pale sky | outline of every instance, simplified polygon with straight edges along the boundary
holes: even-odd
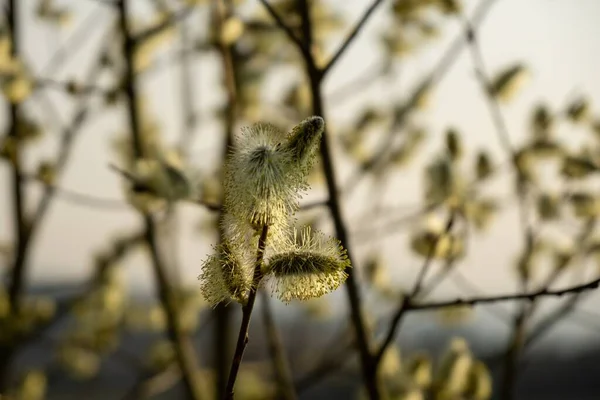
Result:
[[[577,94],[600,100],[600,26],[600,0],[498,0],[478,33],[488,70],[492,72],[519,61],[529,66],[530,78],[514,101],[502,108],[514,143],[525,137],[531,107],[544,100],[554,109],[562,107]],[[125,207],[121,210],[91,209],[66,202],[56,197],[39,233],[31,256],[29,273],[32,282],[69,280],[77,283],[89,276],[92,269],[92,254],[107,247],[107,238],[124,231],[132,231],[139,221],[137,215]],[[428,148],[438,149],[445,127],[453,125],[465,134],[467,152],[484,147],[494,152],[497,161],[504,159],[468,53],[465,49],[459,60],[435,90],[429,108],[413,119],[429,129]],[[109,142],[118,132],[124,116],[120,111],[104,111],[88,122],[79,136],[67,171],[60,182],[60,187],[108,199],[122,199],[121,186],[117,176],[106,167],[114,159]],[[515,286],[511,270],[519,251],[520,237],[514,201],[491,231],[473,242],[469,256],[460,263],[460,270],[482,290],[500,293],[513,291]],[[60,32],[40,23],[26,23],[31,17],[25,15],[24,48],[37,74],[60,44],[65,42],[92,13],[95,26],[91,41],[55,78],[64,79],[73,76],[84,77],[90,55],[97,51],[100,39],[113,15],[110,9],[90,1],[61,1],[71,7],[77,14],[71,27]],[[399,97],[412,88],[416,80],[431,69],[449,43],[458,33],[459,23],[452,21],[444,26],[441,40],[409,57],[403,64],[401,78],[392,83],[376,83],[343,104],[326,103],[327,122],[334,132],[353,116],[354,110],[363,102],[385,102],[388,95]],[[181,131],[177,68],[165,68],[150,78],[142,80],[143,91],[168,140],[176,139]],[[182,239],[179,252],[184,282],[195,285],[202,259],[209,253],[214,239],[192,234],[204,211],[192,206],[182,206]],[[326,83],[326,93],[357,76],[374,62],[372,36],[382,15],[382,7],[356,42],[335,67]],[[376,245],[357,239],[352,244],[358,260],[370,250],[381,250],[393,270],[393,278],[401,285],[416,274],[420,261],[409,253],[406,233],[386,237]],[[395,177],[385,194],[385,201],[390,207],[406,206],[407,211],[420,203],[420,169],[413,168]],[[196,77],[194,87],[198,100],[197,109],[205,109],[222,99],[222,93],[215,85],[215,72],[220,69],[217,58],[206,57],[193,64]],[[197,127],[198,137],[194,145],[192,163],[200,168],[218,160],[221,153],[220,142],[215,142],[215,121],[204,121]],[[153,288],[150,267],[141,255],[128,258],[125,269],[133,285],[142,289]],[[0,241],[11,240],[10,197],[8,190],[0,190]],[[366,192],[362,190],[349,202],[345,202],[345,214],[352,232],[358,232],[364,226],[357,224]],[[35,157],[54,155],[57,131],[51,129],[46,140],[30,155],[31,166]],[[372,1],[334,1],[342,5],[349,19],[355,20]],[[52,98],[64,123],[68,121],[73,107],[53,91]],[[10,188],[6,165],[0,166],[0,188]],[[459,293],[449,281],[439,292],[440,297]],[[510,188],[506,182],[495,192],[508,194]],[[478,1],[465,1],[467,10],[471,11]],[[341,182],[351,171],[340,170]],[[598,301],[581,306],[591,310]],[[570,132],[571,127],[564,127],[562,134]],[[23,0],[27,7],[35,1]],[[592,109],[598,114],[598,107],[593,103]],[[419,159],[414,166],[423,165]]]

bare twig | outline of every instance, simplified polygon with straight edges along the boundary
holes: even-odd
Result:
[[[85,193],[79,192],[59,186],[55,184],[49,184],[36,177],[27,177],[27,181],[38,183],[53,191],[56,196],[69,203],[85,207],[94,208],[99,210],[118,211],[130,211],[131,207],[126,203],[117,199],[99,197]]]
[[[154,26],[150,27],[143,31],[138,33],[133,37],[131,39],[133,43],[137,44],[161,33],[166,30],[171,28],[178,23],[192,15],[195,7],[194,5],[186,5],[179,10],[173,13],[165,18]]]
[[[154,221],[150,215],[141,213],[145,229],[145,239],[148,245],[158,288],[160,300],[165,309],[167,320],[167,331],[170,339],[174,345],[176,357],[182,372],[184,385],[189,396],[194,399],[201,399],[201,389],[196,378],[198,367],[194,348],[189,338],[181,330],[177,310],[173,301],[174,297],[163,260],[159,254],[156,229]],[[123,51],[125,59],[125,71],[124,88],[127,99],[127,106],[133,146],[136,158],[144,158],[144,153],[137,107],[138,101],[135,86],[135,80],[133,58],[135,42],[130,35],[127,7],[127,0],[120,0],[118,4],[119,18],[119,26],[123,36]]]
[[[233,44],[225,43],[218,34],[218,44],[224,75],[223,79],[227,97],[224,119],[224,131],[225,139],[223,145],[221,159],[225,162],[233,143],[238,111],[238,95],[237,90],[238,84],[235,59],[235,48]],[[217,396],[222,399],[227,394],[226,389],[229,376],[229,361],[231,357],[231,345],[229,340],[229,334],[231,330],[231,308],[228,308],[226,303],[220,303],[215,309],[216,318],[215,333],[216,349],[214,353],[217,378]],[[220,0],[215,3],[214,15],[215,31],[221,31],[226,20],[231,17],[233,11],[231,2]],[[225,234],[222,225],[219,223],[219,241],[223,240]],[[219,207],[219,219],[223,217],[223,209]]]
[[[264,225],[258,242],[258,246],[256,262],[254,271],[252,284],[250,287],[246,304],[242,308],[243,314],[235,350],[224,397],[225,400],[234,400],[234,388],[235,384],[246,346],[248,342],[248,335],[251,316],[256,298],[259,285],[263,277],[262,270],[264,252],[266,247],[266,242],[268,234],[268,225]]]
[[[261,2],[276,22],[280,29],[284,31],[288,37],[297,47],[302,54],[304,58],[312,58],[310,51],[310,46],[308,46],[300,40],[292,30],[283,20],[276,11],[271,5],[268,0],[260,0]]]
[[[360,19],[344,40],[342,44],[339,48],[334,54],[328,62],[326,66],[322,68],[322,73],[323,77],[331,70],[349,47],[365,25],[367,21],[368,21],[372,14],[383,1],[384,0],[373,0],[372,4],[369,7],[363,14]]]
[[[457,60],[459,56],[466,44],[463,33],[460,33],[452,42],[429,73],[416,85],[407,98],[397,109],[393,126],[395,128],[390,130],[386,138],[382,140],[373,152],[372,156],[362,165],[360,169],[350,176],[347,181],[343,186],[342,193],[347,194],[357,187],[360,180],[372,170],[389,161],[388,157],[392,141],[401,126],[403,126],[409,114],[417,106],[419,98],[428,90],[431,90],[436,84],[440,82]],[[484,20],[497,0],[483,0],[478,5],[473,14],[471,22],[474,27],[480,25]]]
[[[374,369],[372,365],[372,358],[366,325],[362,314],[359,289],[353,267],[347,271],[348,275],[345,286],[350,304],[351,317],[356,335],[356,341],[360,356],[363,380],[371,400],[376,400],[380,397]],[[348,257],[354,265],[347,229],[342,215],[337,183],[331,153],[329,148],[327,128],[325,128],[321,142],[320,151],[324,174],[326,179],[329,201],[329,208],[334,224],[337,237],[348,252]],[[310,84],[313,114],[323,117],[326,121],[323,104],[322,85],[321,75],[312,57],[309,53],[304,61]],[[312,29],[308,3],[306,0],[298,0],[298,6],[302,24],[302,37],[307,48],[312,46]]]
[[[597,289],[600,284],[600,277],[587,282],[567,287],[563,289],[555,290],[543,289],[533,290],[529,292],[523,293],[501,295],[485,297],[460,298],[452,300],[432,302],[417,304],[412,304],[408,307],[408,311],[431,310],[457,306],[472,306],[491,303],[511,301],[521,301],[526,300],[531,302],[540,297],[560,297],[566,295],[581,293]]]
[[[29,233],[29,222],[25,211],[26,196],[22,180],[23,173],[22,156],[22,147],[19,142],[19,103],[8,102],[8,114],[10,118],[10,124],[8,130],[8,135],[16,144],[11,164],[12,195],[14,240],[16,244],[16,253],[11,272],[11,278],[9,286],[9,302],[12,313],[18,314],[20,309],[21,296],[24,283],[27,249]],[[20,48],[20,42],[18,22],[19,10],[18,6],[20,2],[16,0],[8,0],[8,24],[10,29],[11,51],[11,57],[15,58],[19,56]]]
[[[401,299],[401,303],[397,310],[393,316],[384,339],[378,348],[374,356],[375,368],[379,365],[387,349],[394,340],[397,331],[404,316],[413,306],[412,302],[419,293],[426,275],[432,262],[439,243],[443,236],[447,234],[451,231],[454,221],[453,213],[448,219],[444,230],[436,236],[430,248],[416,280],[413,288],[409,294]]]

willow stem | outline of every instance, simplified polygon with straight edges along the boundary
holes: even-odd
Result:
[[[258,243],[257,255],[252,284],[249,291],[247,302],[242,308],[243,314],[235,350],[224,397],[225,400],[234,400],[234,387],[240,367],[245,349],[249,339],[248,334],[251,316],[258,290],[259,285],[263,277],[262,268],[263,260],[268,232],[268,225],[263,225],[260,237]]]

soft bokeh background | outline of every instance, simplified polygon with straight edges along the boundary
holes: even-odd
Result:
[[[591,100],[592,111],[597,112],[595,100],[600,99],[599,4],[598,0],[496,0],[477,33],[487,68],[492,74],[518,62],[526,66],[527,78],[511,102],[501,107],[514,145],[526,140],[532,108],[543,101],[553,110],[563,109],[579,95]],[[410,250],[410,236],[419,223],[393,223],[421,209],[424,167],[443,144],[445,129],[453,126],[462,134],[466,155],[485,147],[499,164],[508,159],[500,144],[467,45],[456,61],[430,94],[427,107],[411,117],[411,122],[427,132],[424,147],[410,166],[392,175],[375,195],[370,179],[362,179],[354,192],[343,199],[343,213],[351,232],[350,245],[357,260],[363,262],[376,252],[387,266],[394,287],[409,289],[423,261]],[[94,271],[93,254],[106,247],[107,239],[140,225],[139,216],[126,202],[121,179],[107,165],[120,162],[110,144],[126,130],[125,106],[105,107],[100,96],[92,94],[93,114],[76,138],[72,159],[57,185],[65,191],[57,196],[33,244],[27,272],[28,288],[81,286]],[[324,84],[328,128],[335,138],[350,128],[365,106],[386,107],[405,97],[434,66],[463,28],[459,18],[435,17],[438,36],[394,64],[394,73],[335,98],[336,91],[378,64],[381,57],[375,38],[390,10],[385,1],[330,73]],[[34,77],[60,82],[83,80],[90,63],[117,17],[114,8],[99,1],[55,1],[55,5],[69,9],[70,22],[62,28],[36,17],[38,1],[20,0],[20,29],[24,58]],[[487,188],[500,199],[506,199],[489,230],[470,239],[468,254],[429,298],[445,299],[478,294],[512,293],[518,290],[514,263],[523,247],[517,204],[508,172]],[[465,323],[447,326],[434,312],[410,316],[403,324],[399,344],[409,352],[423,347],[438,352],[452,335],[466,335],[474,350],[491,355],[505,348],[511,329],[511,312],[517,309],[513,303],[479,307]],[[198,118],[192,144],[187,148],[190,166],[199,171],[198,179],[208,179],[222,158],[223,127],[213,110],[227,101],[222,82],[222,63],[216,51],[204,51],[190,56],[191,84]],[[180,39],[177,34],[153,54],[150,68],[139,77],[139,89],[150,117],[157,123],[165,142],[176,143],[184,130],[181,97],[182,84],[179,65]],[[578,303],[576,309],[535,346],[535,353],[576,357],[597,348],[600,319],[598,296],[593,295]],[[211,252],[217,236],[198,229],[214,213],[194,204],[178,205],[176,256],[178,260],[177,282],[189,287],[197,287],[202,260]],[[33,171],[40,160],[55,155],[62,126],[68,122],[78,104],[65,91],[49,86],[28,100],[28,109],[44,126],[44,138],[27,152],[25,165]],[[154,296],[154,279],[143,250],[136,251],[121,263],[129,291],[143,298]],[[256,119],[268,119],[278,112],[282,93],[301,78],[292,68],[279,68],[266,77],[262,92],[266,105]],[[7,163],[0,166],[0,244],[13,241],[11,197]],[[287,334],[298,325],[314,332],[297,305],[286,306],[273,301],[286,346],[294,348],[295,335]],[[371,1],[326,1],[346,22],[344,33],[363,14]],[[341,290],[327,297],[334,322],[326,326],[332,337],[347,315],[346,295]],[[192,37],[204,38],[209,16],[206,6],[201,5],[182,20]],[[354,177],[357,166],[343,154],[337,141],[333,155],[341,185]],[[369,292],[365,297],[365,309],[371,318],[387,316],[394,305]],[[578,227],[568,221],[549,233],[559,242],[572,241]],[[133,18],[153,18],[151,1],[135,0]],[[581,140],[583,128],[561,123],[557,132],[575,142]],[[258,1],[247,0],[235,12],[247,19],[261,7]],[[563,299],[545,299],[536,320],[557,307]],[[306,202],[325,198],[326,190],[318,183],[305,198]],[[591,397],[600,394],[600,387],[586,380],[580,384]],[[462,0],[465,15],[470,15],[482,0]],[[42,187],[38,181],[27,184],[32,199],[39,198]],[[96,198],[97,203],[74,201],[69,191]],[[333,35],[326,52],[335,51],[344,34]],[[328,229],[326,208],[311,213],[324,219],[323,229]],[[316,336],[311,349],[326,345],[327,338]],[[184,1],[164,2],[175,10],[185,6]],[[108,87],[115,79],[105,75],[98,85]],[[559,382],[554,378],[555,386],[578,386],[576,382]],[[0,115],[5,129],[9,119],[4,108]],[[6,273],[11,262],[8,257],[1,262]],[[573,281],[567,274],[556,286]],[[73,54],[62,63],[60,52]],[[568,398],[541,394],[535,398]]]

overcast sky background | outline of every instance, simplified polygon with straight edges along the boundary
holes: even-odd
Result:
[[[493,72],[518,61],[525,62],[530,72],[529,80],[515,100],[503,110],[514,144],[525,137],[530,111],[540,101],[546,101],[553,109],[562,108],[579,93],[600,101],[600,1],[594,0],[498,0],[478,33],[488,70]],[[83,282],[93,269],[92,255],[106,246],[107,238],[124,231],[132,231],[139,223],[139,217],[126,206],[119,210],[92,209],[64,202],[57,196],[39,233],[29,262],[31,282]],[[97,52],[104,33],[115,14],[109,7],[83,0],[59,2],[69,5],[75,13],[74,24],[60,32],[31,18],[31,12],[23,11],[24,50],[38,76],[60,79],[84,76],[91,55]],[[440,144],[444,128],[452,124],[465,134],[467,151],[484,147],[493,151],[497,161],[504,159],[467,51],[463,50],[459,60],[435,90],[427,111],[415,117],[414,121],[428,128],[428,154]],[[61,187],[108,199],[122,199],[120,180],[106,166],[116,158],[110,150],[110,139],[116,137],[125,119],[122,110],[108,110],[91,119],[77,139],[70,166],[60,182]],[[487,293],[504,293],[516,290],[512,266],[520,248],[521,235],[517,222],[516,207],[511,203],[490,232],[472,242],[470,254],[460,265],[461,272]],[[401,76],[393,82],[377,82],[343,104],[327,103],[328,123],[333,131],[352,121],[355,109],[365,102],[387,102],[390,96],[401,96],[431,69],[461,28],[456,20],[445,24],[440,40],[411,56],[403,63]],[[181,131],[178,70],[176,66],[140,80],[142,90],[168,140],[176,140]],[[406,233],[387,236],[375,244],[355,236],[352,245],[358,259],[373,251],[381,251],[393,269],[393,279],[406,288],[422,263],[409,253]],[[200,218],[206,211],[190,206],[182,206],[180,257],[184,282],[195,285],[202,259],[210,252],[213,239],[194,234]],[[381,7],[360,37],[335,67],[325,84],[326,94],[359,75],[376,60],[372,38],[383,15]],[[216,56],[206,56],[194,62],[196,109],[205,110],[224,98],[215,80],[221,66]],[[383,196],[387,205],[411,210],[418,206],[421,195],[419,182],[421,171],[416,168],[395,177]],[[202,120],[197,129],[198,134],[192,150],[192,164],[200,168],[213,164],[222,156],[216,121]],[[95,24],[89,42],[63,70],[45,76],[43,68],[51,55],[77,31],[81,24]],[[153,288],[150,267],[142,254],[128,257],[125,267],[133,287],[143,291]],[[364,184],[358,194],[345,204],[345,216],[354,234],[364,228],[359,211],[369,191]],[[0,189],[0,241],[10,240],[12,234],[10,192]],[[29,160],[32,166],[36,158],[54,155],[59,130],[50,126],[47,139],[33,151]],[[349,20],[354,21],[372,1],[336,1]],[[73,111],[73,104],[60,94],[52,91],[51,97],[64,124]],[[564,323],[559,332],[570,334],[579,341],[593,338],[593,333]],[[449,279],[433,297],[448,297],[461,293]],[[6,164],[0,165],[0,188],[10,188]],[[592,310],[598,306],[598,294],[581,304],[581,308]],[[562,133],[578,135],[583,133],[570,126],[563,126]],[[171,47],[159,54],[157,59],[168,59],[175,50]],[[203,23],[199,17],[193,15],[188,22],[193,26]],[[509,185],[498,186],[497,193],[509,194]],[[468,13],[478,0],[464,1]],[[353,171],[339,170],[342,182]],[[489,323],[482,328],[495,331],[500,326]],[[33,7],[35,1],[23,0],[23,8]],[[138,1],[137,13],[144,15],[143,2]],[[553,299],[545,302],[545,310],[557,304]]]

